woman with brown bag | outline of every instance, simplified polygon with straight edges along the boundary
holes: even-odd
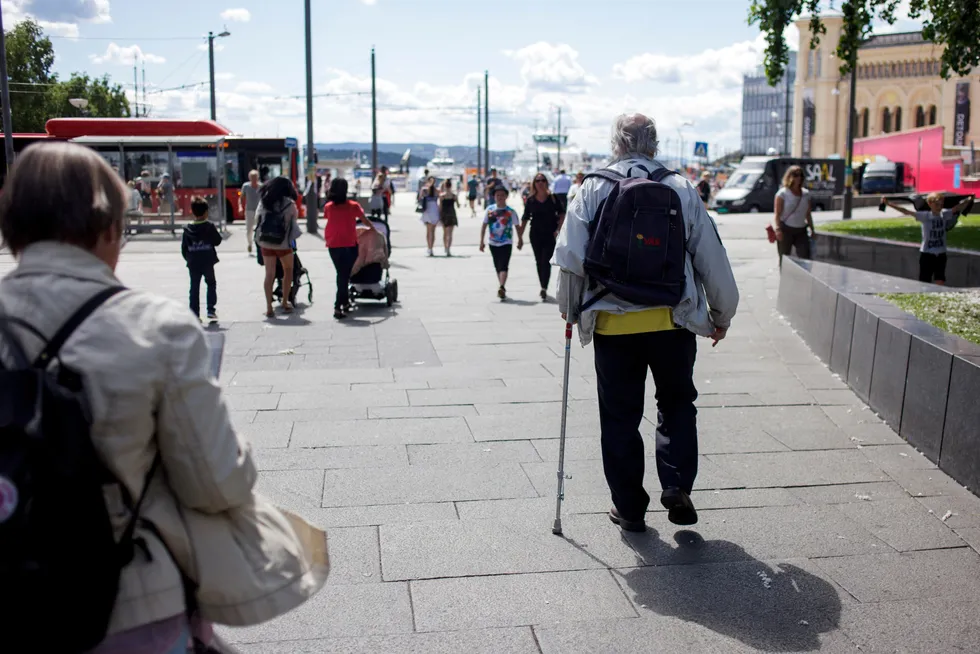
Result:
[[[810,239],[815,237],[811,211],[811,205],[809,191],[803,187],[803,169],[795,165],[787,169],[782,182],[783,186],[775,195],[774,228],[780,267],[783,255],[790,255],[794,249],[797,256],[803,259],[811,259]]]

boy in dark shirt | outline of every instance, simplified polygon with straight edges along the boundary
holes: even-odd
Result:
[[[216,227],[208,220],[209,208],[207,201],[198,196],[191,199],[191,210],[195,218],[194,222],[184,226],[181,250],[190,274],[190,309],[200,320],[200,283],[203,276],[207,287],[207,317],[210,322],[217,322],[218,318],[216,310],[217,296],[214,266],[219,260],[215,248],[222,243],[222,238]]]

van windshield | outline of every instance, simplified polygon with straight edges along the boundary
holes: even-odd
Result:
[[[737,169],[731,176],[723,188],[749,189],[753,188],[756,182],[762,175],[762,171],[752,170],[747,170]]]

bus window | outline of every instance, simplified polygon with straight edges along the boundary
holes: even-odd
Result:
[[[123,170],[121,164],[121,159],[119,151],[103,151],[99,152],[103,159],[121,176],[123,176]]]
[[[260,182],[264,182],[283,174],[284,166],[284,161],[282,157],[278,156],[273,157],[267,156],[259,156],[257,159],[257,168],[260,174]]]
[[[198,152],[176,152],[178,183],[179,187],[186,189],[203,188],[217,188],[216,156]]]
[[[134,180],[140,178],[143,171],[148,171],[151,182],[157,182],[162,175],[169,172],[169,160],[167,151],[125,151],[125,167],[124,180]],[[105,151],[101,153],[103,157],[115,156],[118,161],[118,152]]]
[[[239,158],[232,153],[226,152],[225,167],[225,173],[226,185],[230,188],[238,188],[244,184],[245,180],[241,170]]]

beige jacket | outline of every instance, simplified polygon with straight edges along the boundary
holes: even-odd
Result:
[[[315,592],[291,532],[282,515],[251,492],[257,476],[248,444],[236,435],[219,387],[209,376],[210,353],[201,327],[185,306],[149,293],[130,289],[111,298],[78,328],[62,349],[62,362],[83,374],[93,416],[92,437],[99,454],[136,501],[158,450],[163,464],[151,482],[141,516],[157,528],[176,560],[175,564],[163,543],[145,528],[136,529],[149,546],[150,561],[138,549],[134,560],[124,569],[109,634],[184,613],[185,603],[179,567],[202,586],[198,597],[222,605],[218,615],[205,616],[225,623],[240,624],[259,622],[284,612]],[[63,243],[40,242],[25,249],[15,270],[0,282],[0,308],[9,315],[23,318],[50,337],[82,303],[104,287],[121,283],[104,263],[84,250]],[[117,490],[107,492],[107,502],[120,536],[130,516]],[[38,339],[18,329],[28,355],[35,356],[42,346]],[[275,568],[274,580],[259,578],[249,566]],[[258,605],[254,601],[285,590],[293,595]],[[244,539],[236,553],[226,550],[236,537]],[[71,556],[71,534],[66,534],[66,556]],[[252,556],[252,548],[267,555],[263,560]],[[229,562],[245,562],[236,569]]]

